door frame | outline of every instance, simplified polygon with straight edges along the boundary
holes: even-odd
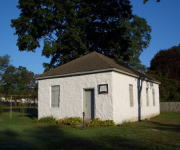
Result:
[[[96,107],[95,94],[95,88],[94,87],[90,87],[88,88],[83,88],[82,93],[82,112],[84,112],[84,92],[87,90],[92,90],[93,92],[93,99],[94,105],[93,112],[93,116],[91,116],[92,121],[94,119],[95,119],[96,113],[95,109],[96,111]],[[91,110],[92,110],[92,109],[91,108]],[[91,111],[91,113],[92,113],[92,112]]]

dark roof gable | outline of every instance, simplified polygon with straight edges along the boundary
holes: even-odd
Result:
[[[124,64],[120,64],[115,61],[115,60],[101,54],[96,52],[92,52],[88,54],[73,60],[67,63],[55,68],[40,75],[39,75],[37,79],[41,79],[55,76],[59,76],[72,74],[77,73],[94,71],[101,70],[112,69],[116,69],[129,74],[136,76],[142,76],[146,78],[150,78],[149,77],[131,68]],[[151,79],[152,81],[152,78]]]

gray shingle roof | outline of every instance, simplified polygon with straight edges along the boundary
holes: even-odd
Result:
[[[37,79],[47,78],[49,77],[65,75],[70,74],[85,72],[95,71],[99,70],[112,69],[116,69],[121,71],[135,76],[139,76],[147,78],[151,80],[153,80],[153,79],[137,71],[126,65],[122,63],[121,64],[117,62],[113,59],[101,54],[96,52],[93,52],[88,54],[73,60],[67,63],[55,68],[40,75],[39,75]]]

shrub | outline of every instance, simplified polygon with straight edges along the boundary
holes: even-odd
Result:
[[[98,118],[95,119],[90,121],[87,123],[88,128],[89,127],[98,127],[105,126],[103,127],[108,126],[113,126],[116,124],[111,120],[107,120],[103,121]]]
[[[117,126],[122,127],[129,127],[133,126],[133,122],[131,122],[127,120],[128,121],[123,121],[122,123],[117,125]]]
[[[82,119],[79,117],[69,117],[71,118],[67,118],[58,120],[58,124],[64,125],[77,126],[81,124],[82,123]]]
[[[46,117],[39,119],[39,122],[48,123],[56,123],[60,125],[71,126],[81,126],[82,124],[82,118],[78,117],[72,117],[63,119],[57,120],[54,118],[50,116],[48,117]],[[111,120],[107,120],[103,121],[98,118],[96,118],[96,119],[88,121],[85,121],[85,126],[88,127],[100,127],[113,126],[116,124]]]
[[[51,116],[47,117],[45,117],[38,120],[39,122],[48,123],[56,123],[57,122],[55,118]]]

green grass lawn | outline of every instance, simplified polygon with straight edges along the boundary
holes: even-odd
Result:
[[[14,113],[11,120],[8,113],[2,113],[0,116],[0,150],[8,149],[17,150],[25,149],[26,150],[33,150],[40,149],[45,150],[49,149],[54,150],[54,149],[63,150],[65,149],[70,150],[128,150],[180,150],[180,113],[163,113],[159,116],[148,121],[145,121],[133,123],[126,123],[122,125],[112,127],[108,127],[88,128],[83,129],[68,127],[63,127],[58,125],[38,122],[37,119],[24,116],[20,113]]]

